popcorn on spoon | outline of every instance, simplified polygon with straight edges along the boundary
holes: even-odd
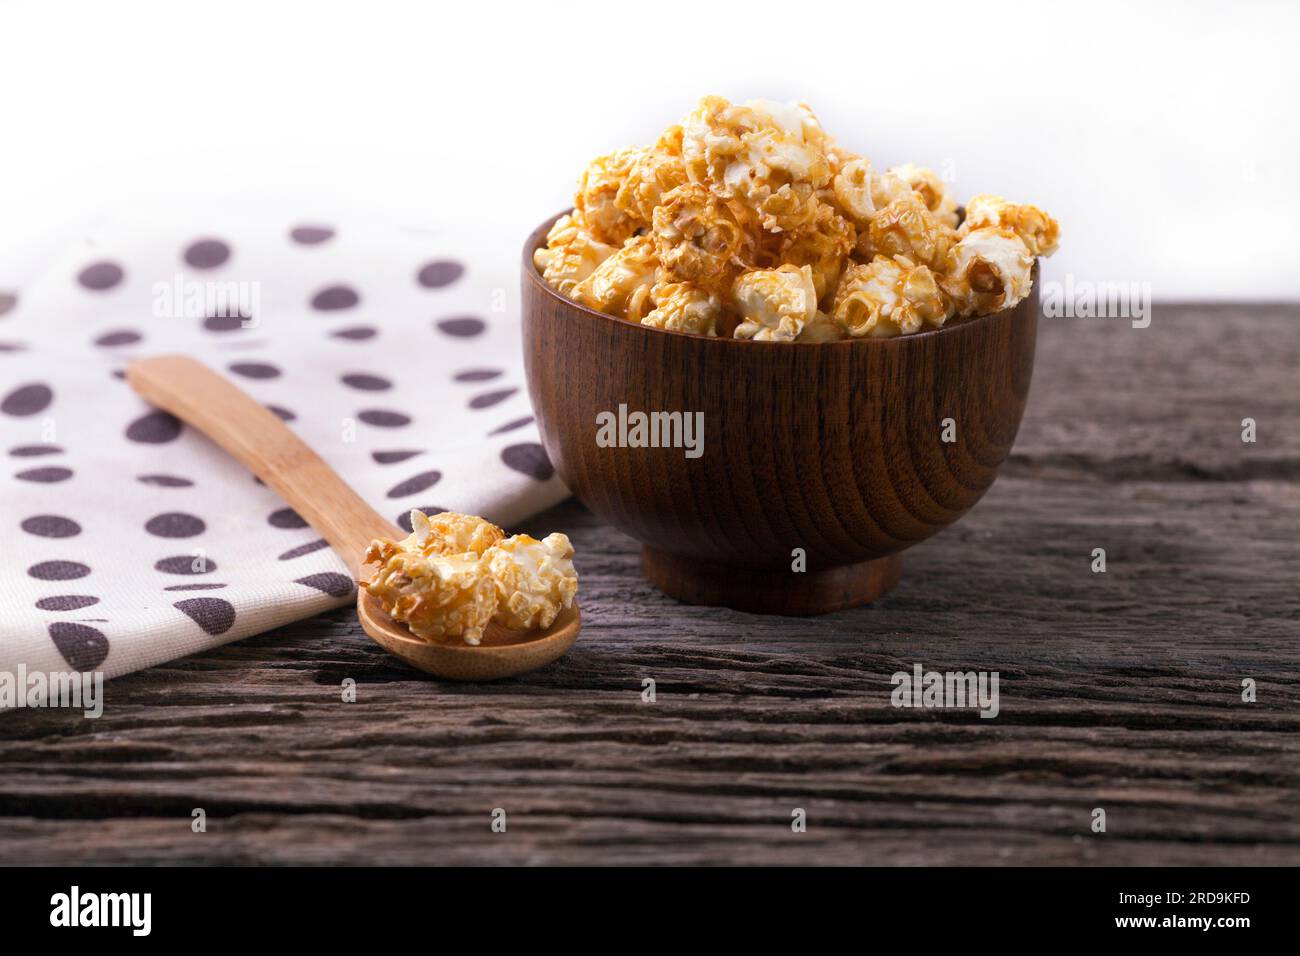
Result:
[[[502,529],[480,517],[449,512],[429,516],[418,510],[410,511],[412,533],[400,541],[376,539],[366,552],[365,561],[378,567],[363,587],[379,601],[390,618],[405,623],[413,635],[428,640],[461,639],[467,644],[478,646],[490,621],[512,630],[540,630],[550,627],[562,610],[571,608],[579,583],[572,563],[573,549],[566,535],[556,532],[539,541],[526,534],[506,538]]]
[[[546,543],[519,535],[508,550],[501,530],[481,519],[454,520],[465,516],[433,516],[431,529],[439,518],[448,518],[448,529],[436,531],[443,547],[461,554],[501,547],[494,565],[507,590],[481,599],[495,604],[478,644],[422,638],[386,613],[378,599],[362,586],[356,593],[356,613],[363,631],[384,649],[419,670],[452,680],[485,681],[523,674],[557,660],[573,645],[581,629],[581,613],[574,596],[578,584],[567,561],[573,552],[564,536],[549,536]],[[224,377],[189,356],[163,355],[136,360],[127,367],[127,381],[144,398],[204,434],[269,486],[329,543],[355,580],[362,579],[366,552],[378,540],[395,542],[403,533],[368,504],[274,414]],[[461,560],[459,572],[470,581],[480,580],[471,560]],[[518,631],[495,622],[534,624],[538,629]],[[559,575],[572,583],[550,582],[546,574]],[[539,568],[546,562],[551,570],[542,575]],[[546,581],[546,586],[534,585],[534,578]]]

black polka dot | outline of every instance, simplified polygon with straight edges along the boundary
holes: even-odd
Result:
[[[481,394],[472,398],[469,403],[469,407],[475,409],[481,409],[493,406],[510,397],[515,394],[518,390],[517,388],[508,388]]]
[[[296,420],[297,416],[292,411],[276,405],[268,404],[265,407],[283,421],[290,422]]]
[[[496,378],[503,374],[502,370],[481,368],[479,369],[469,369],[456,373],[454,377],[455,381],[468,383],[486,381]]]
[[[427,505],[425,506],[418,506],[414,508],[403,512],[395,518],[395,523],[407,533],[411,533],[413,528],[410,516],[410,510],[418,510],[428,515],[435,515],[446,511],[447,509],[439,505]]]
[[[391,488],[387,494],[388,498],[398,498],[421,492],[435,485],[442,478],[442,472],[435,470],[429,470],[413,476]]]
[[[245,323],[250,321],[250,316],[240,313],[216,314],[204,318],[203,326],[208,332],[221,333],[240,330],[246,327]]]
[[[125,380],[126,376],[124,370],[120,369],[115,369],[110,372],[110,374],[113,378],[119,380]]]
[[[486,328],[485,322],[481,319],[473,317],[453,317],[440,320],[435,323],[437,328],[446,334],[456,337],[472,337],[481,334]]]
[[[32,565],[27,570],[28,576],[40,580],[72,580],[82,578],[89,574],[91,569],[86,565],[78,562],[55,560]]]
[[[15,478],[21,480],[42,483],[55,483],[65,481],[73,476],[73,471],[69,468],[52,466],[21,471],[15,474]]]
[[[375,409],[359,411],[358,417],[361,421],[372,426],[389,428],[396,427],[401,427],[409,424],[411,420],[409,416],[397,412]]]
[[[357,306],[360,300],[358,293],[350,287],[339,285],[324,288],[316,293],[310,302],[313,308],[322,311],[333,311],[351,308]]]
[[[157,561],[154,565],[155,570],[168,574],[187,575],[205,574],[215,570],[218,566],[210,559],[189,555],[178,555],[164,558]]]
[[[374,451],[371,456],[374,461],[379,464],[391,464],[401,462],[424,453],[422,450],[388,450],[386,451]]]
[[[124,272],[120,266],[111,262],[104,261],[91,264],[82,269],[77,278],[79,282],[84,288],[95,291],[104,291],[112,288],[120,283],[124,277]]]
[[[104,347],[115,347],[138,343],[144,338],[139,332],[128,330],[118,330],[100,335],[94,341],[97,346]]]
[[[99,603],[99,597],[87,595],[56,595],[39,599],[35,604],[38,609],[48,611],[66,611],[82,609]]]
[[[44,444],[42,445],[17,446],[9,450],[10,455],[16,457],[38,457],[53,454],[61,454],[65,450],[60,446],[52,444]]]
[[[231,251],[229,246],[222,240],[208,238],[196,241],[189,245],[184,253],[184,259],[187,264],[196,269],[208,269],[222,266],[230,257]]]
[[[167,586],[163,590],[169,592],[173,592],[196,591],[222,589],[228,586],[224,583],[195,583],[191,584],[187,584]]]
[[[391,388],[392,384],[389,380],[375,375],[363,373],[352,373],[341,376],[342,383],[352,388],[365,391],[383,391]]]
[[[323,539],[316,539],[318,540],[287,550],[278,556],[278,560],[283,561],[291,560],[322,549],[328,547],[328,543]]]
[[[180,420],[166,412],[157,410],[145,414],[130,424],[125,433],[129,440],[140,443],[157,444],[173,441],[181,434],[182,426]]]
[[[0,293],[0,317],[13,310],[17,303],[17,296],[12,293]]]
[[[356,326],[337,330],[330,333],[332,337],[350,341],[362,341],[370,339],[377,335],[377,329],[366,326]]]
[[[428,263],[421,267],[417,274],[417,280],[420,285],[427,288],[439,288],[444,287],[454,282],[462,276],[465,270],[461,264],[452,260],[437,260]]]
[[[109,642],[103,633],[87,625],[71,622],[54,622],[49,625],[48,631],[58,650],[71,667],[78,671],[92,671],[103,662],[109,652]]]
[[[304,245],[314,245],[326,242],[335,235],[335,231],[329,227],[305,225],[293,228],[290,232],[290,238],[296,243]]]
[[[247,378],[260,380],[278,378],[281,374],[280,369],[273,365],[267,363],[253,362],[237,362],[229,365],[229,370],[233,373]]]
[[[0,342],[0,352],[9,353],[20,352],[26,350],[26,345],[18,342]]]
[[[205,632],[214,636],[225,633],[233,626],[236,616],[234,606],[225,599],[204,597],[186,599],[175,602],[173,606],[189,617]]]
[[[543,447],[535,442],[510,445],[501,451],[501,459],[506,466],[520,473],[539,481],[549,480],[554,474],[554,468]]]
[[[493,436],[505,433],[525,426],[532,423],[534,420],[533,416],[525,416],[506,423],[489,432],[489,436]]]
[[[284,508],[271,513],[268,517],[268,523],[274,527],[282,529],[298,529],[307,527],[307,522],[295,511],[291,508]]]
[[[65,538],[78,535],[82,529],[76,521],[62,516],[45,514],[33,516],[23,520],[21,524],[22,529],[28,533],[42,537],[57,538]]]
[[[206,529],[206,524],[202,519],[190,514],[178,512],[168,512],[159,514],[149,519],[144,526],[148,533],[155,536],[167,538],[181,538],[192,537],[203,533]]]
[[[295,582],[321,591],[335,597],[341,597],[351,594],[355,588],[355,582],[348,576],[332,572],[324,572],[306,576],[295,580]]]
[[[138,475],[137,481],[150,486],[176,488],[193,486],[193,481],[181,477],[163,474]]]
[[[17,387],[7,394],[0,402],[0,412],[9,415],[19,417],[34,415],[43,411],[53,402],[53,392],[49,385],[41,383],[32,383]]]

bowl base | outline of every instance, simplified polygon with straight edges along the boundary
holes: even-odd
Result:
[[[688,604],[725,607],[756,613],[791,615],[816,615],[866,604],[882,596],[899,583],[902,570],[902,554],[816,571],[760,570],[718,562],[700,560],[643,546],[641,563],[644,577],[666,594]]]

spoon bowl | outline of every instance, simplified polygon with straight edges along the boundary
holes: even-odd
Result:
[[[414,637],[405,626],[389,617],[377,599],[363,588],[358,588],[357,613],[363,629],[381,647],[416,668],[448,679],[466,681],[485,681],[518,675],[541,667],[559,658],[574,644],[580,630],[581,616],[577,605],[562,611],[549,629],[536,631],[509,630],[494,624],[488,626],[479,645],[456,644],[425,641]]]
[[[276,416],[236,386],[195,359],[184,356],[160,356],[134,361],[127,369],[127,381],[142,397],[203,433],[276,491],[304,520],[326,540],[347,565],[354,580],[364,579],[362,557],[374,538],[401,539],[405,534],[375,511]],[[553,662],[573,645],[582,624],[577,604],[559,614],[550,628],[536,631],[517,631],[490,624],[480,645],[422,640],[386,613],[377,599],[359,586],[357,594],[357,614],[365,633],[383,648],[421,671],[452,680],[483,681],[519,675]]]

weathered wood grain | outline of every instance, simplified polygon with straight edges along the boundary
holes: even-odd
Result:
[[[901,585],[875,605],[816,618],[781,618],[678,605],[640,580],[635,543],[570,502],[531,522],[528,530],[565,529],[578,546],[585,624],[578,646],[561,662],[515,681],[476,686],[436,682],[402,666],[365,639],[345,610],[110,683],[104,717],[93,722],[50,711],[0,714],[0,862],[457,863],[1300,864],[1300,411],[1298,307],[1159,307],[1149,330],[1110,320],[1043,320],[1032,396],[1013,456],[984,500],[959,523],[907,552]],[[889,675],[918,662],[931,669],[991,669],[1001,673],[1001,715],[893,709]],[[1260,442],[1242,446],[1240,418],[1256,418]],[[1090,573],[1092,548],[1107,549],[1107,574]],[[190,832],[192,808],[208,811],[208,833]],[[1107,833],[1090,832],[1092,808],[1107,809]],[[793,808],[808,811],[807,833],[790,832]],[[490,832],[490,812],[506,809],[507,832]],[[340,702],[343,679],[358,681],[357,702]],[[1257,681],[1258,702],[1241,702],[1242,679]],[[643,678],[656,680],[656,702],[641,702]]]

